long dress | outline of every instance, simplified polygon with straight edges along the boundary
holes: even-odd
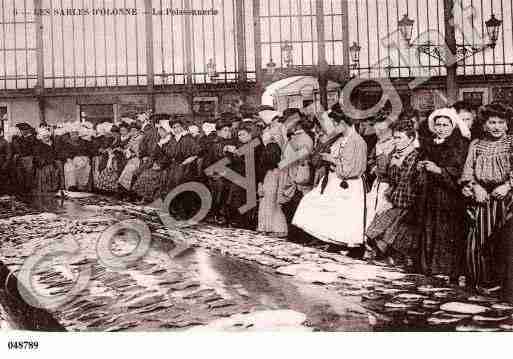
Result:
[[[62,188],[60,169],[57,162],[58,158],[54,143],[49,144],[38,140],[35,147],[34,165],[35,171],[33,193],[37,195],[43,195],[55,193]]]
[[[417,202],[417,218],[419,218],[420,230],[419,242],[420,248],[420,265],[422,273],[429,275],[436,274],[443,274],[448,275],[454,280],[463,273],[464,243],[464,218],[465,212],[464,199],[458,184],[466,158],[468,146],[468,141],[461,136],[458,131],[454,131],[452,135],[442,143],[438,144],[432,139],[425,142],[425,146],[421,150],[420,160],[430,160],[443,170],[441,174],[436,174],[421,170],[419,181],[422,185],[420,196]]]
[[[34,158],[34,151],[37,140],[33,135],[26,137],[17,137],[13,138],[13,162],[15,174],[14,179],[13,188],[18,195],[25,195],[31,192],[33,188],[34,172],[34,166],[33,162]]]
[[[414,205],[418,198],[419,189],[417,184],[418,178],[417,166],[419,153],[415,150],[412,150],[396,162],[392,160],[389,167],[387,176],[389,180],[390,187],[387,193],[387,198],[393,207],[376,215],[366,232],[366,236],[370,241],[375,243],[376,247],[383,253],[396,253],[403,259],[408,257],[411,258],[415,256],[418,248],[417,235],[417,223],[415,223],[415,210]]]
[[[137,178],[133,187],[133,191],[141,198],[145,201],[148,202],[160,197],[162,191],[162,187],[165,183],[167,178],[166,174],[173,160],[174,148],[176,142],[174,138],[170,136],[169,138],[160,142],[154,150],[150,160],[144,165],[144,169]],[[154,164],[157,164],[159,168],[154,170]]]
[[[240,208],[244,206],[247,202],[247,198],[248,194],[246,189],[230,181],[228,185],[229,189],[227,201],[227,206],[228,216],[231,222],[231,224],[237,227],[254,230],[256,226],[257,208],[253,208],[244,213],[240,213]],[[227,153],[226,154],[230,161],[229,168],[244,177],[246,177],[246,157],[242,154]],[[255,187],[250,190],[257,194],[257,184],[263,181],[263,175],[259,165],[262,157],[263,145],[259,144],[254,149],[255,177],[256,175]],[[238,150],[245,145],[239,142],[237,145]]]
[[[278,201],[279,193],[283,185],[283,172],[279,169],[268,170],[265,176],[264,181],[262,186],[263,190],[263,195],[259,203],[258,220],[258,232],[273,233],[279,236],[286,236],[288,232],[285,215]]]
[[[169,193],[179,186],[187,182],[198,181],[200,177],[198,166],[197,159],[189,163],[185,164],[183,162],[190,157],[199,156],[201,149],[196,139],[188,133],[178,138],[174,148],[172,155],[174,161],[169,168],[166,175],[167,179],[163,187],[165,190],[162,194],[162,198],[166,198]],[[201,205],[201,199],[197,195],[190,191],[185,191],[175,196],[172,201],[170,207],[171,211],[176,218],[185,218],[190,219],[197,211]]]
[[[294,215],[301,200],[305,193],[311,190],[312,173],[309,161],[309,155],[313,150],[313,141],[307,133],[301,133],[292,137],[285,147],[283,155],[283,162],[287,165],[284,169],[285,173],[285,180],[281,190],[280,196],[283,207],[288,223],[291,223]],[[297,160],[298,153],[304,153],[305,157],[301,160]],[[311,177],[306,181],[304,177],[305,173]],[[289,161],[292,164],[288,165]]]
[[[100,173],[99,166],[103,152],[102,145],[104,141],[105,136],[101,136],[95,138],[91,141],[94,151],[93,155],[91,159],[92,183],[92,189],[99,190],[98,186],[99,180],[99,175]]]
[[[492,198],[485,204],[470,203],[467,209],[469,224],[469,229],[466,240],[466,254],[467,276],[471,284],[478,285],[489,285],[497,275],[496,261],[498,242],[497,236],[503,227],[511,216],[512,191],[503,199]],[[474,140],[470,145],[462,176],[462,182],[469,182],[479,184],[490,194],[496,187],[506,183],[511,180],[513,168],[512,160],[513,146],[513,137],[508,134],[497,140],[485,139]]]
[[[392,207],[392,205],[385,196],[385,194],[389,188],[388,169],[391,155],[394,149],[394,142],[391,137],[378,141],[375,146],[369,157],[368,167],[374,172],[375,178],[366,199],[367,203],[367,212],[366,226],[368,228],[377,214],[379,214]]]
[[[195,162],[187,164],[182,164],[188,157],[199,156],[201,149],[196,140],[189,134],[185,134],[177,139],[173,147],[171,155],[173,162],[167,173],[167,181],[165,187],[166,194],[173,190],[177,186],[194,179],[198,176],[197,165]]]
[[[105,192],[112,193],[116,192],[118,188],[118,181],[121,171],[122,167],[125,162],[123,156],[118,152],[108,150],[100,156],[98,166],[98,177],[97,188],[101,191]]]
[[[125,190],[130,191],[132,187],[136,174],[141,164],[140,153],[140,148],[142,141],[144,138],[143,134],[138,134],[130,139],[126,147],[127,155],[128,160],[119,177],[119,183]]]
[[[364,241],[365,203],[365,191],[362,177],[365,171],[367,155],[365,140],[352,128],[350,134],[339,138],[333,143],[330,150],[338,161],[336,167],[332,166],[321,182],[311,191],[304,196],[299,205],[292,223],[307,233],[323,241],[350,247],[359,247]],[[341,188],[346,184],[348,188]]]
[[[4,138],[0,138],[0,196],[11,193],[11,177],[9,171],[11,163],[12,151],[12,147],[10,143]]]
[[[212,207],[210,213],[219,223],[224,222],[226,215],[226,205],[230,187],[229,181],[217,173],[213,173],[208,176],[207,183],[212,195]],[[227,139],[220,137],[216,137],[209,147],[203,162],[203,171],[205,171],[212,165],[226,157],[226,153],[224,151],[225,146],[231,145],[235,145],[235,142],[231,139]]]

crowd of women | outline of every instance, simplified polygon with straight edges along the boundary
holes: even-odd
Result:
[[[241,117],[231,113],[223,113],[214,121],[191,126],[179,118],[164,114],[143,114],[114,123],[65,123],[54,127],[42,126],[36,129],[24,123],[17,125],[18,133],[0,134],[0,191],[23,198],[29,195],[55,193],[61,190],[95,192],[141,203],[162,199],[176,187],[191,181],[203,183],[212,194],[212,203],[207,222],[249,229],[295,241],[311,241],[330,251],[346,250],[349,255],[397,265],[428,275],[443,275],[455,282],[465,280],[467,285],[488,290],[510,287],[512,256],[509,241],[513,226],[510,221],[513,192],[513,138],[509,133],[513,110],[501,103],[486,104],[476,112],[462,101],[453,106],[436,110],[424,120],[416,110],[406,109],[396,119],[384,112],[366,121],[370,126],[357,123],[337,104],[317,117],[306,116],[298,109],[288,109],[282,113],[264,105],[252,116]],[[183,219],[192,217],[199,209],[202,200],[187,190],[175,197],[169,208],[173,216]],[[229,176],[230,171],[244,177],[252,167],[245,162],[254,158],[254,184],[258,199],[257,208],[245,208],[251,191]],[[212,166],[224,160],[227,166]]]

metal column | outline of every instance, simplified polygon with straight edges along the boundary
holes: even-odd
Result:
[[[319,84],[320,100],[321,104],[326,111],[328,108],[328,102],[327,89],[328,81],[327,76],[328,68],[328,64],[326,60],[325,43],[325,36],[324,15],[323,0],[316,0],[316,17],[318,49],[318,67],[319,71],[318,80]]]

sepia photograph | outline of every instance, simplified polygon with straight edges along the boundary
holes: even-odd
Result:
[[[129,346],[142,342],[142,333],[158,336],[163,343],[179,336],[194,345],[215,333],[236,334],[275,333],[302,342],[336,333],[366,333],[366,343],[387,333],[451,333],[450,338],[460,338],[460,333],[513,332],[513,0],[0,0],[0,341],[6,353],[39,352],[51,345],[44,335],[55,333],[64,342],[74,332],[84,336],[84,352],[98,340],[124,337]],[[254,338],[250,345],[265,347],[266,340]]]

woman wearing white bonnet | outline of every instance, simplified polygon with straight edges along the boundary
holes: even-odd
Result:
[[[216,125],[215,123],[205,122],[202,126],[202,130],[205,135],[205,136],[209,136],[210,134],[215,132],[216,130]]]
[[[470,131],[453,108],[441,108],[433,112],[428,119],[428,127],[431,133],[431,137],[426,139],[420,149],[418,168],[419,172],[418,184],[419,196],[416,202],[416,216],[419,228],[419,266],[423,274],[429,275],[440,274],[447,275],[455,283],[460,275],[465,274],[462,265],[464,256],[465,210],[465,202],[458,183],[462,174],[469,145]]]
[[[435,120],[440,117],[444,117],[450,120],[453,127],[458,129],[462,136],[468,139],[472,138],[470,130],[468,126],[460,117],[457,112],[454,108],[441,108],[436,110],[429,116],[428,121],[428,125],[429,129],[432,133],[436,133],[435,124]]]

